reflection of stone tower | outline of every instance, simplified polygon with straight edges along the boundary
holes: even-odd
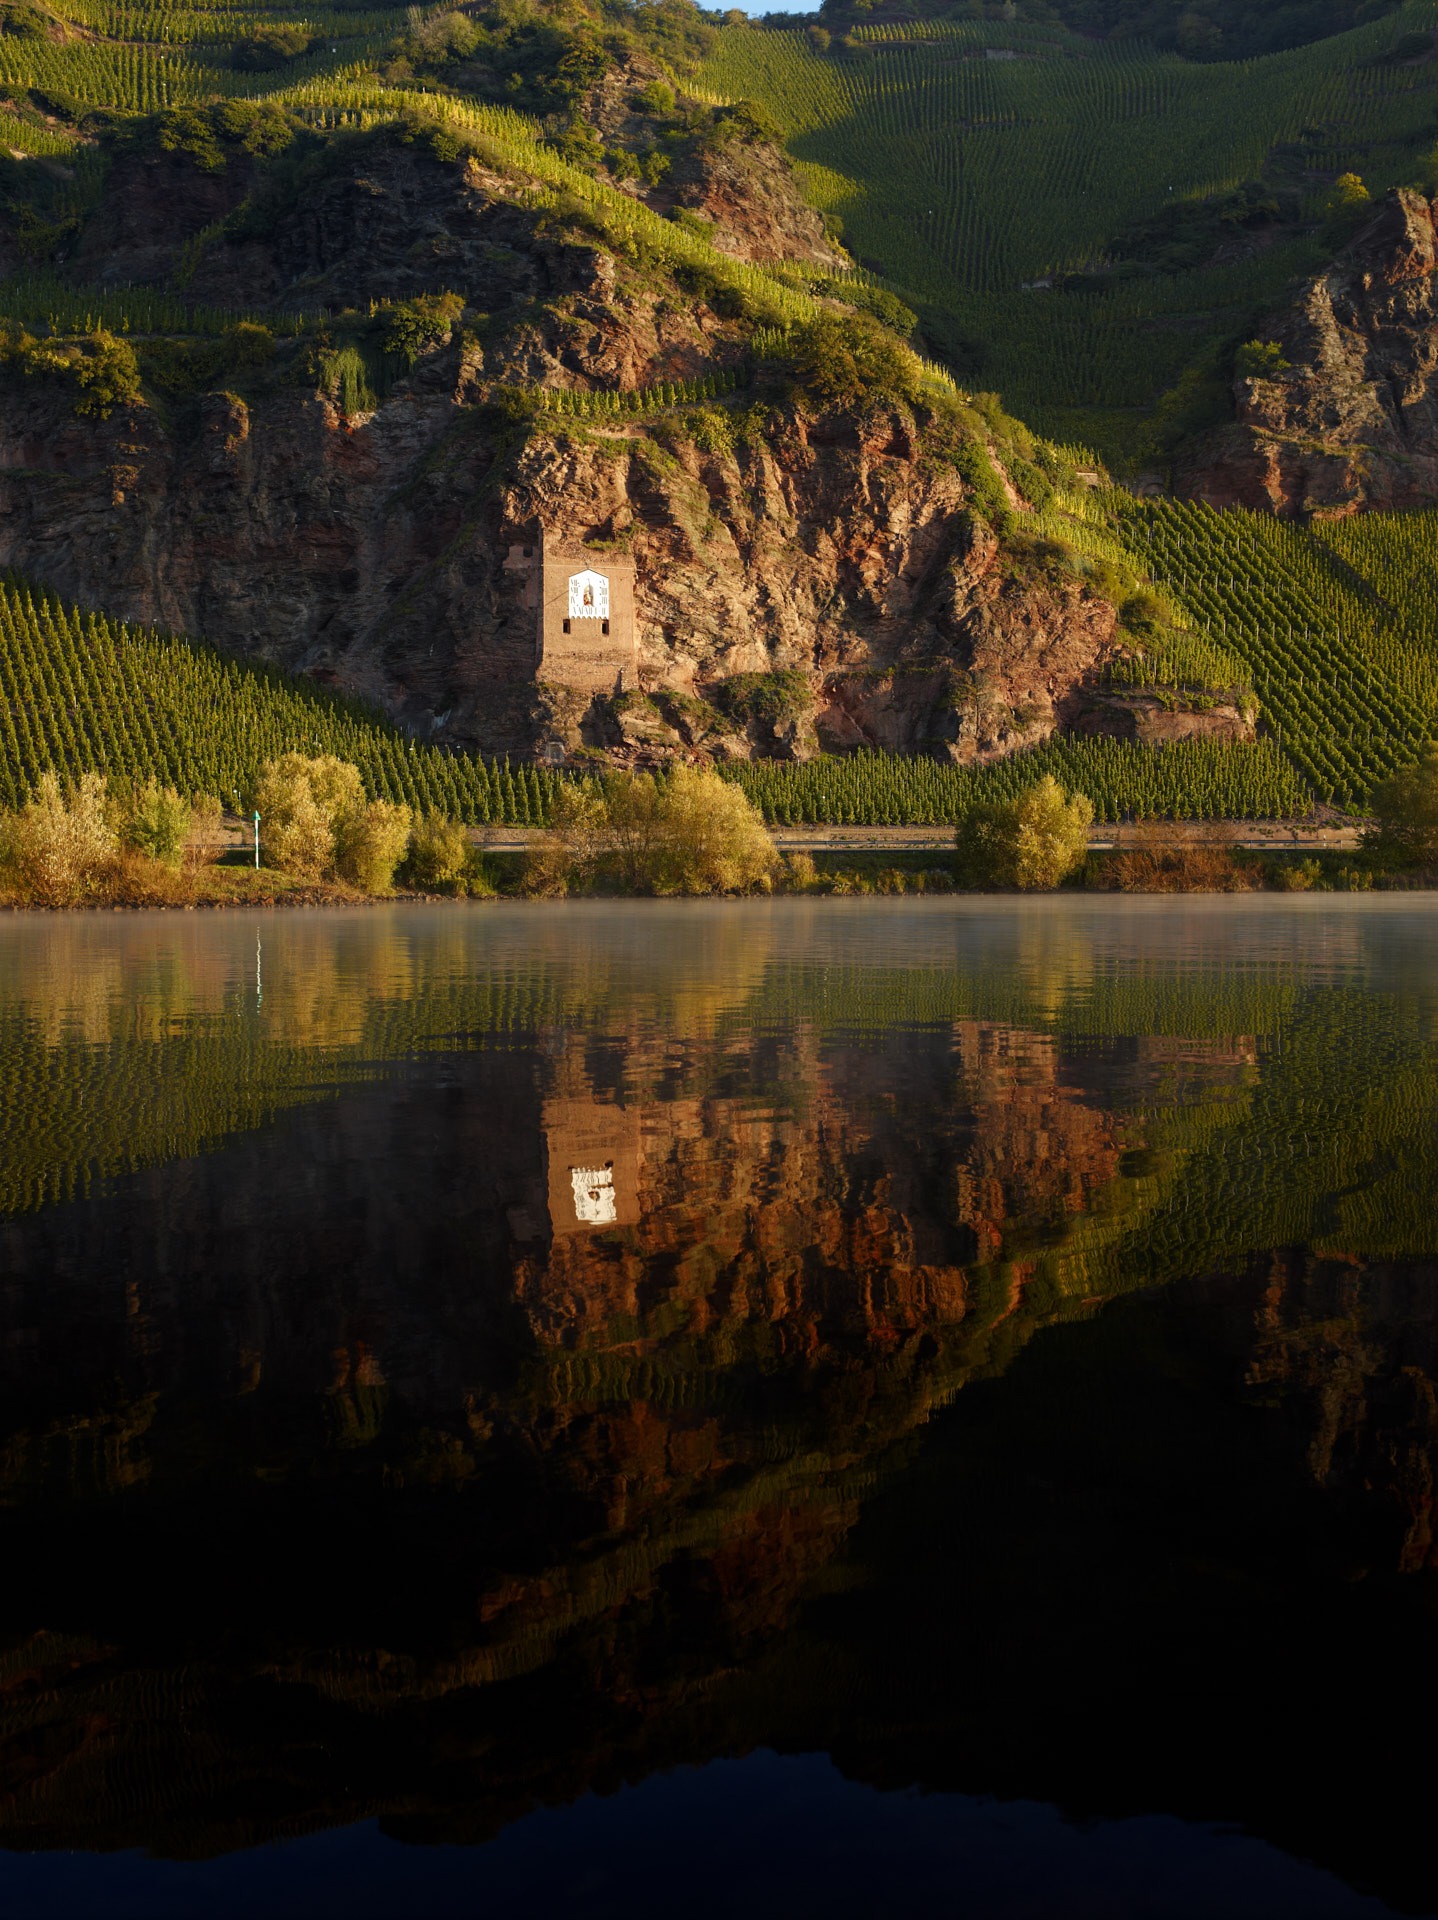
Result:
[[[544,1101],[542,1125],[546,1147],[549,1213],[552,1232],[557,1236],[607,1227],[637,1224],[640,1218],[639,1195],[640,1159],[639,1114],[580,1094],[576,1097],[555,1096]]]
[[[634,617],[634,566],[631,560],[560,542],[547,534],[541,548],[537,677],[543,682],[606,695],[638,688],[638,656]]]

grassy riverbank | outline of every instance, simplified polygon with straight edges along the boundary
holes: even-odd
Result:
[[[1438,889],[1438,869],[1393,867],[1363,850],[1261,852],[1242,848],[1158,847],[1094,851],[1060,891],[1133,894],[1398,891]],[[481,888],[427,890],[397,886],[381,894],[366,894],[341,882],[304,880],[267,868],[225,860],[170,870],[150,861],[119,864],[77,904],[93,910],[218,910],[234,908],[352,907],[479,898],[511,900],[536,897],[526,883],[526,855],[511,850],[484,855],[487,883]],[[948,896],[996,891],[959,885],[951,856],[931,851],[834,851],[784,856],[769,888],[738,896],[885,897]],[[13,889],[0,888],[0,910],[53,910],[48,903],[26,898]],[[615,897],[622,889],[595,889],[595,897]]]
[[[188,865],[176,871],[150,859],[118,862],[77,900],[57,903],[35,899],[14,886],[0,885],[0,909],[18,910],[63,908],[79,905],[96,910],[316,906],[346,906],[366,903],[371,897],[339,882],[303,880],[271,869],[225,864]]]

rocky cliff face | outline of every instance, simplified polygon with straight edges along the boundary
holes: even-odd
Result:
[[[984,758],[1045,738],[1107,657],[1116,631],[1114,609],[1072,579],[1061,582],[1015,572],[995,537],[969,513],[970,494],[955,468],[930,456],[910,420],[894,412],[818,421],[782,406],[761,432],[710,452],[689,441],[658,449],[642,434],[536,438],[521,455],[504,507],[508,527],[574,525],[622,543],[637,561],[642,685],[690,696],[731,675],[797,668],[811,684],[813,707],[786,730],[758,728],[739,738],[668,701],[657,719],[645,714],[639,753],[707,742],[726,751],[801,752],[864,745]],[[633,720],[597,716],[559,697],[548,704],[550,728],[616,748],[639,741]]]
[[[1114,609],[1075,578],[1054,579],[1014,557],[973,513],[972,489],[919,414],[902,408],[803,410],[774,382],[746,403],[631,422],[516,411],[513,392],[634,390],[740,366],[748,332],[721,294],[683,292],[473,158],[445,162],[416,139],[383,136],[322,145],[291,174],[271,175],[240,154],[218,175],[199,173],[184,155],[127,153],[115,160],[109,196],[80,237],[70,270],[86,283],[186,276],[186,297],[220,305],[330,311],[334,331],[278,341],[266,365],[179,379],[155,342],[138,339],[144,395],[105,419],[77,417],[72,389],[14,368],[0,377],[0,563],[22,568],[81,604],[170,627],[361,694],[427,737],[522,752],[549,735],[640,761],[679,752],[801,752],[866,743],[975,758],[1039,740],[1079,708],[1114,640]],[[633,556],[643,690],[672,696],[665,708],[626,714],[536,689],[536,616],[506,555],[542,530]],[[706,159],[704,177],[665,189],[704,200],[733,253],[756,259],[776,247],[822,256],[822,236],[775,153],[733,145]],[[797,669],[811,690],[794,723],[777,731],[716,725],[704,691],[729,675]],[[459,292],[465,319],[408,367],[363,338],[370,302]],[[722,181],[749,223],[715,211]]]
[[[1264,378],[1240,378],[1234,386],[1235,422],[1198,440],[1179,460],[1174,481],[1180,493],[1218,506],[1239,505],[1286,515],[1347,514],[1365,507],[1405,508],[1438,498],[1438,253],[1434,207],[1416,190],[1391,192],[1329,271],[1308,283],[1293,305],[1264,323],[1259,336],[1276,344],[1289,367]]]
[[[659,212],[683,209],[711,223],[716,247],[734,258],[748,262],[801,261],[826,269],[850,264],[828,240],[822,218],[797,192],[791,167],[781,148],[765,139],[737,137],[721,143],[685,143],[659,182],[631,181],[625,189]],[[635,91],[667,77],[643,55],[632,54],[611,66],[584,96],[583,118],[608,145],[632,151],[642,148],[654,128]]]

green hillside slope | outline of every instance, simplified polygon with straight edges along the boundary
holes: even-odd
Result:
[[[1339,172],[1357,171],[1373,193],[1415,178],[1438,129],[1438,62],[1391,57],[1406,35],[1438,29],[1433,0],[1413,0],[1396,13],[1331,39],[1248,63],[1191,63],[1134,39],[1094,42],[1058,28],[939,20],[864,26],[819,52],[804,31],[726,25],[702,75],[716,97],[757,99],[778,119],[815,202],[841,220],[849,249],[922,305],[930,331],[975,382],[998,389],[1011,409],[1057,437],[1134,442],[1136,422],[1111,417],[1148,410],[1216,345],[1245,337],[1255,313],[1325,259],[1321,199]],[[1212,235],[1177,217],[1250,181],[1262,181],[1271,215],[1215,206]],[[1123,258],[1121,274],[1091,273]],[[1058,283],[1088,269],[1080,287]]]

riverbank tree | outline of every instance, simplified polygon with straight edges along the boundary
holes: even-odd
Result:
[[[44,773],[29,801],[4,821],[0,858],[7,880],[24,897],[49,907],[73,904],[89,894],[118,851],[118,838],[107,812],[106,778],[98,773],[85,774],[67,794],[54,773]]]
[[[959,824],[956,835],[957,875],[961,885],[977,888],[1036,890],[1055,888],[1084,862],[1095,809],[1087,796],[1077,792],[1070,798],[1052,775],[1048,775],[1014,799],[976,805]]]
[[[1365,838],[1369,848],[1403,865],[1438,866],[1438,746],[1430,746],[1415,765],[1397,772],[1376,787],[1371,797],[1372,825]]]
[[[261,852],[269,864],[302,880],[339,879],[370,895],[388,891],[409,844],[412,815],[409,806],[380,799],[367,801],[358,768],[331,755],[310,757],[292,751],[266,763],[256,784],[255,807],[260,814]]]
[[[219,819],[219,803],[207,797],[187,798],[151,779],[138,787],[111,787],[104,774],[92,771],[65,785],[54,772],[46,772],[22,807],[0,815],[0,896],[20,904],[55,907],[91,904],[181,904],[190,896],[192,872],[181,873],[182,863],[192,869],[203,856],[193,843],[197,820],[213,829]]]
[[[736,893],[770,889],[781,862],[760,814],[740,789],[711,771],[678,766],[662,777],[645,774],[612,775],[595,785],[569,784],[556,800],[551,828],[531,849],[526,866],[525,890],[541,896],[596,890],[658,895]]]

